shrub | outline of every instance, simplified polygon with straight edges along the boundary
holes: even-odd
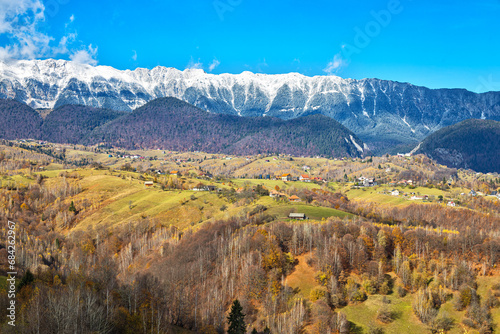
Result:
[[[310,293],[310,299],[313,303],[314,302],[324,297],[326,293],[325,289],[321,287],[317,287],[313,289],[312,289]]]
[[[257,205],[254,209],[249,212],[249,215],[252,216],[258,213],[259,213],[263,212],[267,210],[267,207],[262,205]]]
[[[358,289],[349,294],[349,300],[353,302],[362,302],[366,300],[367,298],[367,297],[366,293]]]
[[[405,297],[407,293],[407,291],[404,287],[400,286],[398,286],[397,289],[398,296],[401,298]]]
[[[330,296],[330,303],[333,307],[338,308],[346,305],[346,301],[344,296],[341,294],[333,294],[331,295]]]
[[[491,291],[488,291],[486,298],[484,302],[486,307],[487,307],[490,309],[500,306],[500,301],[495,296],[491,294]]]
[[[365,280],[362,285],[367,294],[372,295],[376,293],[377,291],[377,289],[375,283],[371,280]]]
[[[462,322],[471,328],[478,329],[480,333],[492,333],[493,329],[491,315],[487,307],[481,307],[478,302],[475,301],[468,307],[465,315],[466,319]]]
[[[423,323],[428,323],[433,320],[436,316],[438,312],[434,307],[433,299],[430,293],[427,289],[420,289],[415,295],[412,305],[413,310],[415,314],[420,320]]]
[[[391,293],[391,289],[388,282],[387,281],[383,281],[385,282],[380,286],[379,291],[379,293],[383,295],[387,295]]]
[[[437,333],[441,333],[446,332],[452,329],[455,321],[451,318],[443,316],[432,321],[429,326],[430,331],[434,334]]]
[[[384,306],[380,308],[377,314],[377,320],[378,320],[383,323],[386,324],[393,322],[395,320],[394,313],[388,309],[388,307],[384,305]]]
[[[467,307],[473,302],[477,300],[477,296],[475,290],[469,287],[464,285],[465,286],[460,287],[459,293],[456,296],[454,303],[454,308],[459,311],[463,310]]]
[[[384,334],[384,333],[383,329],[379,327],[374,325],[370,325],[368,328],[367,334]]]

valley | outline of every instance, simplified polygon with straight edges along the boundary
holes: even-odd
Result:
[[[0,214],[19,224],[18,263],[35,274],[35,284],[29,282],[20,292],[20,301],[26,310],[19,325],[26,329],[36,326],[37,302],[52,313],[59,303],[72,303],[69,291],[80,291],[80,304],[94,300],[97,308],[79,310],[89,319],[75,320],[71,314],[66,315],[67,323],[112,332],[157,328],[166,333],[187,332],[211,333],[222,330],[227,307],[237,297],[244,307],[246,323],[260,333],[268,329],[273,333],[360,332],[443,331],[451,333],[478,332],[499,323],[497,285],[498,280],[500,201],[496,192],[500,186],[499,174],[484,174],[442,166],[422,155],[330,159],[261,154],[244,156],[175,151],[110,149],[97,146],[66,145],[28,140],[2,141],[0,148]],[[476,302],[460,299],[468,290],[479,297],[477,314],[470,313]],[[61,325],[47,317],[39,326],[50,332]],[[435,303],[421,310],[416,302],[428,295]],[[0,303],[7,301],[0,288]],[[385,319],[379,310],[386,310]]]

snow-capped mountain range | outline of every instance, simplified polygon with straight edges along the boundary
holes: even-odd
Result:
[[[120,70],[107,66],[92,66],[64,60],[24,60],[0,63],[0,98],[11,98],[25,103],[34,108],[55,108],[67,104],[79,104],[125,111],[130,111],[156,98],[169,96],[178,98],[210,112],[233,114],[243,116],[271,116],[287,119],[318,113],[331,117],[340,122],[373,147],[385,147],[396,144],[417,142],[436,130],[469,118],[476,118],[500,120],[500,91],[479,94],[459,89],[430,89],[409,84],[375,79],[354,80],[331,76],[321,76],[309,77],[295,73],[272,75],[244,72],[240,74],[210,74],[198,69],[179,70],[160,66],[150,69]]]

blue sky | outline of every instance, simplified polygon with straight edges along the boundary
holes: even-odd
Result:
[[[401,0],[300,1],[222,0],[147,0],[141,1],[119,0],[46,0],[2,0],[0,4],[0,58],[60,58],[101,65],[108,65],[121,69],[150,68],[160,65],[178,68],[197,67],[213,73],[239,73],[246,70],[265,73],[298,72],[307,75],[337,75],[342,77],[359,79],[369,77],[407,82],[434,88],[464,88],[480,92],[500,89],[500,0],[453,1]]]

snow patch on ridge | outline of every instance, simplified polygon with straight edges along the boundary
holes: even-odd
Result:
[[[403,122],[408,126],[413,133],[415,133],[415,131],[406,120],[406,116],[405,115],[403,119],[402,117]]]
[[[352,135],[350,135],[350,138],[352,142],[355,146],[358,151],[362,153],[363,153],[363,149],[354,139]]]

